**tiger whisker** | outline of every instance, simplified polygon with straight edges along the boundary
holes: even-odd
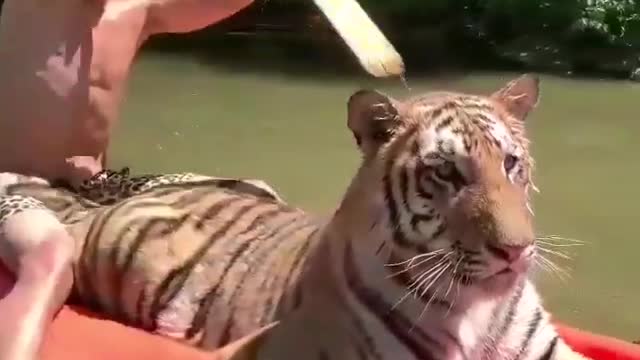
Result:
[[[429,307],[436,298],[440,291],[442,284],[435,289],[435,290],[427,301],[421,312],[418,317],[416,323],[415,321],[410,330],[411,331],[424,315]],[[423,292],[422,290],[421,296],[424,296],[428,291],[437,281],[444,273],[450,267],[451,263],[448,263],[430,283],[425,286]]]
[[[545,247],[537,246],[536,249],[548,254],[554,255],[567,260],[571,260],[571,257],[568,255],[562,252],[554,250],[543,248]]]
[[[415,268],[428,262],[434,258],[443,255],[435,254],[430,257],[425,258],[414,264],[407,265],[405,268],[399,271],[393,273],[387,276],[387,278],[391,278],[394,277],[411,270]]]
[[[575,243],[583,244],[586,242],[578,239],[570,238],[569,238],[557,235],[544,235],[542,236],[536,237],[537,240],[543,240],[560,242],[564,242]]]
[[[534,211],[529,202],[528,203],[527,201],[526,206],[531,215],[535,215],[534,212]]]
[[[417,299],[420,295],[420,289],[427,283],[432,279],[437,276],[443,268],[447,266],[447,263],[443,262],[436,267],[430,269],[423,274],[422,274],[412,283],[407,287],[408,293],[414,295]]]
[[[553,268],[544,262],[540,261],[537,260],[536,263],[542,270],[556,277],[560,280],[564,282],[566,281],[566,279],[564,275],[560,274]]]
[[[400,263],[394,264],[387,264],[387,266],[398,266],[398,264],[409,263],[404,267],[406,268],[395,274],[404,272],[421,265],[433,259],[433,258],[440,257],[445,258],[451,254],[451,252],[444,254],[441,253],[441,251],[435,251],[433,252],[419,255],[412,258],[406,261]],[[413,261],[419,260],[417,259],[422,259],[417,263],[413,264]]]
[[[436,297],[440,291],[440,286],[438,286],[430,297],[429,299],[421,311],[417,319],[412,325],[409,331],[413,331],[416,325],[420,323],[420,321],[433,301]]]
[[[555,247],[572,247],[585,245],[582,243],[577,243],[561,244],[557,243],[549,242],[545,240],[537,240],[536,243],[550,246]]]
[[[548,268],[546,263],[542,262],[540,259],[541,256],[536,254],[533,258],[534,263],[542,268],[543,270],[548,271],[549,271],[549,268]]]
[[[416,287],[417,289],[421,288],[423,289],[420,295],[422,297],[428,292],[429,288],[435,284],[438,279],[442,276],[451,265],[451,263],[448,263],[435,274],[430,281],[429,280],[425,279],[421,284]],[[424,284],[428,281],[430,283]]]
[[[444,295],[444,299],[448,299],[447,298],[453,287],[454,281],[455,276],[451,276],[449,283],[449,284],[446,291]],[[455,273],[455,266],[454,269],[453,273]]]
[[[425,278],[429,277],[436,272],[443,266],[448,262],[445,257],[423,271],[412,276],[411,278],[412,282],[406,287],[409,289],[413,289],[420,282]]]
[[[536,260],[540,260],[539,264],[544,264],[542,268],[546,267],[549,271],[557,276],[562,281],[567,281],[571,277],[569,272],[556,264],[551,260],[539,254],[536,258]]]
[[[542,239],[538,239],[537,238],[536,243],[541,243],[548,244],[552,246],[581,246],[585,244],[584,242],[564,242],[556,240]]]
[[[418,319],[420,319],[422,315],[426,312],[427,309],[432,303],[436,298],[440,291],[440,287],[442,286],[437,286],[439,287],[434,290],[436,290],[431,296],[427,302]]]
[[[463,254],[455,265],[452,272],[452,276],[451,276],[449,285],[446,292],[445,291],[444,299],[447,299],[451,290],[453,286],[454,282],[459,285],[459,281],[456,280],[456,278],[455,274],[457,273],[458,269],[464,258]],[[451,303],[450,304],[449,308],[448,308],[445,316],[448,316],[453,306]],[[451,302],[455,302],[455,298],[457,297],[457,293],[453,301]],[[459,287],[457,287],[457,292],[459,291]]]
[[[531,189],[537,193],[540,193],[540,190],[531,180],[529,184],[531,188]]]
[[[414,278],[412,283],[407,288],[412,289],[418,288],[420,284],[429,279],[443,267],[448,264],[448,259],[442,259],[435,265],[424,272],[418,275]]]
[[[553,269],[550,269],[546,263],[544,263],[538,259],[534,257],[534,261],[537,266],[544,271],[555,275]]]
[[[452,273],[450,284],[445,294],[445,300],[449,294],[453,284],[455,277],[455,275],[458,270],[458,269],[464,258],[464,255],[462,255],[458,261],[454,266]]]
[[[419,287],[416,287],[415,284],[419,284],[421,280],[420,279],[426,276],[428,278],[423,280],[426,281],[433,276],[433,274],[437,273],[442,267],[448,265],[445,258],[438,263],[418,276],[418,278],[413,283],[409,285],[408,290],[391,308],[392,311],[398,306],[408,297],[413,294],[413,295],[417,296],[417,294]]]
[[[388,263],[384,265],[387,266],[392,267],[395,266],[400,266],[409,263],[409,264],[416,260],[426,257],[428,257],[442,253],[445,249],[439,249],[434,251],[417,255],[412,257],[411,258],[401,262],[393,263]]]
[[[542,254],[540,253],[535,254],[537,255],[537,259],[539,259],[550,266],[555,269],[563,269],[559,266],[554,262]]]
[[[459,293],[461,281],[459,279],[452,277],[453,281],[455,281],[456,285],[456,293],[453,298],[447,311],[444,316],[448,316],[455,305],[456,302],[458,297],[459,297]]]

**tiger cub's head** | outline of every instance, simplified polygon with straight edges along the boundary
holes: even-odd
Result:
[[[415,277],[425,270],[425,266],[440,266],[442,278],[457,279],[462,284],[482,290],[491,295],[510,289],[528,273],[535,251],[535,236],[527,191],[532,188],[531,173],[533,165],[524,128],[525,119],[537,103],[539,95],[538,78],[525,74],[489,96],[439,92],[428,93],[405,101],[398,101],[376,91],[361,90],[352,95],[348,104],[348,124],[363,155],[363,164],[350,188],[366,187],[376,211],[383,214],[383,228],[394,258],[401,261],[415,258],[409,264],[416,265],[421,261],[422,266],[415,266],[408,272]]]

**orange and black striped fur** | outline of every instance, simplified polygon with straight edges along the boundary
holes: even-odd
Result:
[[[73,301],[82,303],[119,321],[201,347],[211,349],[217,348],[271,323],[283,306],[293,307],[294,297],[287,297],[292,303],[285,305],[285,294],[296,282],[306,254],[311,248],[310,235],[319,230],[319,222],[300,210],[285,204],[271,187],[260,181],[210,177],[181,174],[162,175],[160,179],[152,176],[104,179],[93,184],[87,183],[79,194],[62,187],[51,187],[42,179],[6,173],[0,175],[0,223],[17,212],[29,209],[51,209],[77,242],[76,253],[73,263],[75,279]],[[99,187],[111,189],[107,195],[94,191]],[[119,197],[115,204],[107,205],[115,198]],[[145,186],[142,190],[132,184]]]
[[[537,251],[528,195],[533,164],[523,122],[538,101],[538,80],[524,75],[490,96],[432,92],[401,102],[374,91],[360,90],[348,100],[348,124],[363,155],[362,163],[336,212],[325,222],[282,202],[198,183],[163,185],[108,206],[73,211],[67,227],[78,241],[75,269],[77,295],[116,318],[168,336],[209,348],[217,347],[275,320],[281,321],[243,358],[264,360],[331,359],[421,360],[438,359],[583,359],[558,337],[528,276]],[[19,186],[7,187],[9,195],[32,196],[45,204],[64,195],[47,196],[45,191],[21,191]]]

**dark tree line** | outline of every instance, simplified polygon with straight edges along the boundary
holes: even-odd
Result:
[[[563,72],[602,72],[624,77],[638,75],[640,42],[640,1],[630,0],[398,0],[359,0],[364,8],[370,13],[408,57],[419,63],[434,61],[430,56],[442,54],[442,62],[450,62],[451,58],[468,58],[472,54],[474,63],[483,60],[490,64],[519,67],[530,67]],[[281,8],[298,7],[307,0],[266,0]]]
[[[529,69],[563,72],[603,73],[620,77],[640,77],[640,0],[380,0],[358,0],[398,48],[411,68],[437,68],[445,64],[475,68],[479,67]],[[212,38],[224,36],[230,31],[252,33],[259,39],[271,39],[272,46],[278,46],[278,36],[260,37],[263,33],[312,37],[327,41],[336,41],[336,37],[315,8],[311,0],[257,0],[252,6],[231,19],[191,36],[178,36],[171,41],[211,50]],[[228,39],[219,42],[222,47],[234,47]],[[298,42],[303,48],[308,39]],[[269,47],[259,44],[260,50]]]

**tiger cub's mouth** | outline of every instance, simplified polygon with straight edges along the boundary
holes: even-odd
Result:
[[[491,276],[498,276],[506,274],[514,273],[515,272],[510,266],[506,267],[502,270],[499,271],[493,275]]]
[[[513,256],[509,258],[492,254],[490,261],[494,263],[492,271],[489,271],[480,281],[481,287],[492,293],[501,293],[513,288],[520,280],[527,276],[534,260],[535,250],[532,245],[521,251],[517,256]]]

